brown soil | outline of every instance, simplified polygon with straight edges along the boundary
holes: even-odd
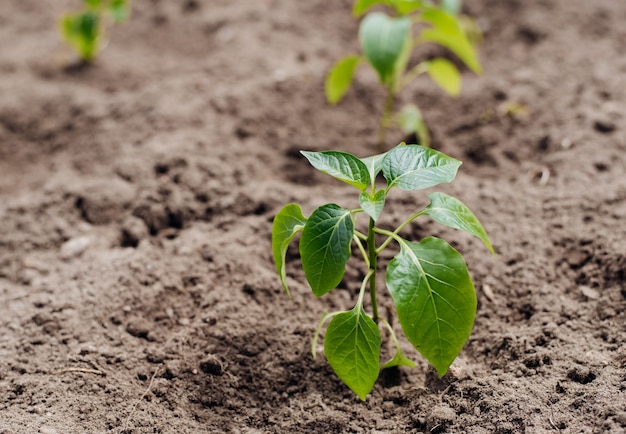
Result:
[[[351,1],[235,0],[135,1],[132,22],[112,30],[110,43],[91,68],[67,66],[72,55],[60,43],[53,23],[64,5],[37,0],[1,0],[0,25],[0,433],[555,433],[617,433],[626,431],[626,29],[626,3],[622,0],[468,0],[465,9],[485,28],[482,77],[465,73],[462,97],[453,101],[424,77],[402,97],[419,102],[426,114],[435,147],[465,161],[457,182],[441,188],[468,203],[485,225],[499,254],[495,260],[478,241],[424,220],[406,233],[416,239],[432,233],[447,238],[464,254],[478,290],[479,306],[474,332],[451,374],[440,380],[412,348],[405,348],[419,367],[385,372],[364,404],[334,376],[323,357],[312,358],[307,347],[322,311],[352,307],[363,265],[353,262],[340,289],[318,300],[309,292],[294,254],[288,270],[293,300],[283,294],[269,253],[272,216],[287,202],[299,201],[307,214],[326,201],[354,207],[353,188],[314,172],[296,150],[338,149],[365,156],[375,152],[373,141],[382,97],[372,73],[361,69],[354,87],[338,108],[327,107],[323,95],[323,78],[332,61],[356,49],[356,23],[350,16]],[[426,200],[423,195],[394,194],[383,220],[391,226]]]

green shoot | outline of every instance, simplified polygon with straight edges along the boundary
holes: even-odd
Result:
[[[415,366],[414,362],[404,356],[392,326],[378,315],[376,276],[379,255],[393,242],[401,249],[386,267],[386,286],[393,301],[400,325],[407,339],[443,377],[471,334],[476,312],[476,297],[474,287],[462,256],[444,240],[432,236],[417,242],[407,241],[400,234],[405,227],[420,216],[426,216],[443,225],[464,231],[480,239],[490,252],[494,250],[483,227],[473,213],[458,199],[443,193],[429,193],[429,206],[418,210],[392,231],[376,227],[388,194],[394,187],[404,190],[420,190],[453,181],[461,162],[442,153],[422,146],[402,144],[387,152],[362,159],[348,153],[333,151],[301,152],[315,168],[355,187],[359,192],[360,209],[346,209],[333,203],[319,206],[307,219],[297,204],[289,204],[282,208],[275,217],[272,232],[272,244],[276,268],[285,291],[289,294],[285,268],[286,250],[291,241],[300,233],[299,249],[305,275],[314,295],[319,297],[335,289],[343,279],[346,266],[355,244],[368,270],[362,282],[355,306],[346,312],[325,313],[316,330],[311,350],[315,357],[318,337],[326,321],[330,319],[324,338],[324,351],[329,364],[340,379],[363,400],[372,389],[381,370],[393,366]],[[381,323],[389,330],[397,353],[381,366],[380,359],[382,337],[378,327]],[[365,215],[368,219],[363,232],[358,229],[358,215]],[[364,310],[364,299],[369,287],[371,315]],[[387,184],[379,188],[375,180],[382,171]]]
[[[399,127],[407,134],[415,134],[420,145],[430,146],[429,134],[420,109],[414,104],[408,105],[398,112],[394,111],[397,94],[419,76],[427,73],[438,86],[451,96],[459,96],[461,88],[461,75],[454,63],[443,57],[424,60],[411,66],[411,55],[418,46],[429,43],[435,43],[448,49],[471,70],[478,74],[483,72],[474,46],[480,35],[474,22],[465,16],[459,15],[462,0],[441,0],[438,5],[428,1],[406,0],[355,0],[352,13],[359,18],[375,5],[385,5],[393,11],[394,17],[380,12],[369,12],[361,22],[359,30],[359,38],[362,54],[350,54],[336,62],[327,75],[325,85],[327,101],[333,105],[338,104],[349,89],[358,66],[367,62],[376,72],[387,94],[379,124],[377,143],[380,149],[384,147],[388,128]]]
[[[96,56],[105,44],[106,38],[106,30],[108,22],[119,23],[127,20],[130,13],[129,0],[83,0],[83,8],[80,12],[67,13],[62,16],[59,21],[59,30],[64,41],[75,50],[83,62],[87,63],[92,62]]]

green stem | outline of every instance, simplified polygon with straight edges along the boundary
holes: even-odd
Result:
[[[344,311],[338,311],[330,313],[325,312],[319,322],[317,327],[313,338],[311,342],[311,352],[314,360],[316,358],[316,354],[317,344],[321,330],[325,322],[329,319],[343,312]]]
[[[391,325],[387,320],[383,319],[382,320],[383,323],[390,333],[390,335],[396,348],[396,349],[400,349],[400,344]]]
[[[362,308],[363,300],[365,292],[365,289],[368,283],[373,275],[372,270],[369,270],[364,279],[361,286],[359,291],[359,295],[355,308],[359,309]]]
[[[398,91],[403,89],[419,76],[424,73],[428,71],[429,62],[425,61],[426,62],[421,62],[415,66],[410,70],[401,78],[400,83],[398,87]]]
[[[394,238],[397,240],[397,236],[401,230],[414,220],[423,214],[425,210],[421,210],[413,214],[392,232],[377,228],[374,228],[375,232],[389,236],[377,250],[376,253],[378,254],[386,248]]]
[[[392,85],[390,85],[387,90],[387,94],[384,107],[383,113],[380,122],[377,142],[379,150],[383,150],[385,145],[386,135],[387,130],[389,126],[389,121],[391,117],[393,110],[395,93]]]
[[[376,276],[377,258],[378,254],[375,243],[375,233],[374,220],[370,217],[368,229],[368,234],[367,247],[369,259],[369,275],[371,273],[369,285],[373,316],[372,318],[375,323],[378,323],[379,319],[376,292]]]
[[[358,249],[359,249],[368,268],[369,268],[369,258],[367,253],[362,244],[360,239],[354,234],[353,239],[357,245]]]
[[[354,235],[358,237],[360,239],[364,241],[367,241],[367,235],[364,234],[356,230],[354,231]]]

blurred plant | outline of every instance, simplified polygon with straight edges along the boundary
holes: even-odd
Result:
[[[342,151],[301,152],[316,169],[358,188],[360,209],[346,209],[332,203],[320,206],[306,219],[297,203],[288,204],[280,210],[273,221],[272,234],[272,248],[276,269],[288,295],[285,261],[289,244],[301,232],[299,248],[304,273],[314,295],[319,297],[335,289],[342,282],[353,244],[360,252],[368,270],[363,279],[354,309],[323,314],[311,345],[314,358],[318,336],[325,322],[331,318],[324,339],[324,352],[329,363],[339,378],[364,401],[372,389],[382,369],[397,366],[416,366],[403,353],[394,332],[390,312],[387,319],[380,317],[377,301],[377,284],[378,258],[391,242],[397,242],[401,251],[389,262],[386,272],[386,284],[405,335],[411,344],[434,366],[440,376],[444,375],[463,347],[471,332],[475,318],[477,301],[474,286],[462,256],[444,240],[429,236],[418,242],[408,241],[399,235],[403,229],[420,216],[426,216],[443,225],[468,232],[481,240],[493,254],[493,248],[483,227],[473,213],[458,199],[443,193],[429,193],[430,204],[413,214],[392,231],[376,226],[388,193],[394,187],[404,190],[421,190],[454,180],[461,162],[440,152],[420,146],[402,144],[385,153],[362,159]],[[381,366],[380,361],[382,339],[379,324],[387,329],[396,348],[395,356]],[[365,232],[357,229],[357,217],[364,214],[369,217]],[[365,312],[364,295],[369,285],[372,315]],[[386,181],[385,187],[376,186],[376,179],[381,171]],[[384,242],[377,245],[376,236],[385,236]]]
[[[459,15],[462,0],[442,0],[437,4],[427,0],[356,0],[353,7],[354,17],[360,17],[375,5],[386,5],[395,12],[393,17],[380,12],[371,12],[362,20],[359,30],[359,38],[362,54],[348,55],[336,62],[326,77],[325,88],[328,103],[336,105],[349,89],[358,65],[365,61],[373,67],[387,93],[379,126],[377,143],[380,148],[384,147],[387,130],[392,126],[399,127],[407,134],[416,134],[420,145],[430,146],[429,134],[420,110],[416,104],[407,105],[399,113],[394,113],[396,95],[420,75],[427,73],[444,91],[453,96],[459,96],[461,85],[461,75],[454,63],[442,56],[422,61],[410,67],[411,54],[419,46],[429,43],[434,43],[449,49],[470,69],[478,74],[483,72],[476,53],[475,43],[480,40],[480,31],[472,19]],[[418,33],[414,36],[414,27]]]
[[[83,6],[81,11],[67,13],[62,16],[59,21],[59,30],[63,38],[78,54],[83,62],[87,63],[92,61],[105,44],[106,36],[106,30],[108,22],[119,23],[128,19],[130,12],[130,0],[83,0]]]

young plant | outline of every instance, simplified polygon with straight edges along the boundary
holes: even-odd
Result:
[[[83,0],[83,7],[80,12],[68,13],[62,16],[59,21],[59,30],[63,39],[77,52],[83,62],[88,63],[92,61],[104,45],[106,38],[106,29],[108,22],[119,23],[124,21],[128,18],[130,11],[129,0]]]
[[[417,145],[407,145],[403,143],[385,153],[362,159],[348,153],[333,151],[301,152],[315,168],[355,187],[359,192],[360,209],[346,209],[333,203],[320,206],[307,219],[297,204],[288,204],[280,210],[273,221],[272,246],[276,268],[285,291],[289,294],[286,275],[286,252],[291,241],[300,233],[299,249],[305,276],[315,296],[319,297],[335,289],[342,280],[353,246],[360,252],[368,270],[362,282],[355,306],[350,310],[323,314],[313,340],[312,351],[315,358],[318,336],[325,322],[332,318],[324,336],[324,351],[329,364],[341,380],[364,401],[372,389],[381,369],[396,366],[416,366],[402,352],[392,326],[378,311],[376,276],[380,254],[394,241],[400,247],[399,253],[389,262],[386,272],[386,286],[394,303],[399,322],[407,339],[434,367],[440,376],[444,375],[461,350],[470,335],[476,312],[476,297],[473,284],[462,256],[444,240],[430,236],[418,242],[407,241],[400,234],[405,227],[420,216],[426,216],[446,226],[465,231],[479,238],[493,254],[493,248],[483,227],[475,216],[462,202],[444,193],[431,192],[429,205],[413,214],[392,231],[377,226],[387,196],[393,187],[405,190],[419,190],[450,182],[454,179],[461,162],[440,152]],[[388,330],[396,350],[395,356],[381,366],[381,325]],[[357,230],[357,216],[364,214],[369,218],[365,230]],[[369,287],[371,314],[365,312],[364,297]],[[387,183],[380,189],[375,180],[381,171]],[[385,237],[379,244],[377,237]]]
[[[478,74],[482,71],[474,44],[477,26],[471,26],[471,21],[458,15],[461,0],[441,0],[438,5],[426,0],[355,0],[352,13],[359,18],[374,5],[386,5],[395,12],[393,17],[380,12],[369,13],[360,23],[359,38],[362,54],[351,54],[336,62],[326,77],[325,89],[328,102],[333,105],[337,104],[349,89],[357,67],[365,61],[372,66],[387,94],[380,121],[377,141],[380,149],[384,146],[387,129],[393,126],[402,128],[407,135],[415,133],[421,146],[429,146],[430,142],[428,131],[419,108],[413,104],[407,105],[399,113],[394,113],[395,100],[398,93],[419,76],[426,73],[449,95],[458,96],[461,86],[461,75],[454,63],[443,57],[428,59],[409,67],[412,53],[419,45],[434,43],[446,48],[456,55],[468,68]],[[419,32],[414,36],[414,28]]]

